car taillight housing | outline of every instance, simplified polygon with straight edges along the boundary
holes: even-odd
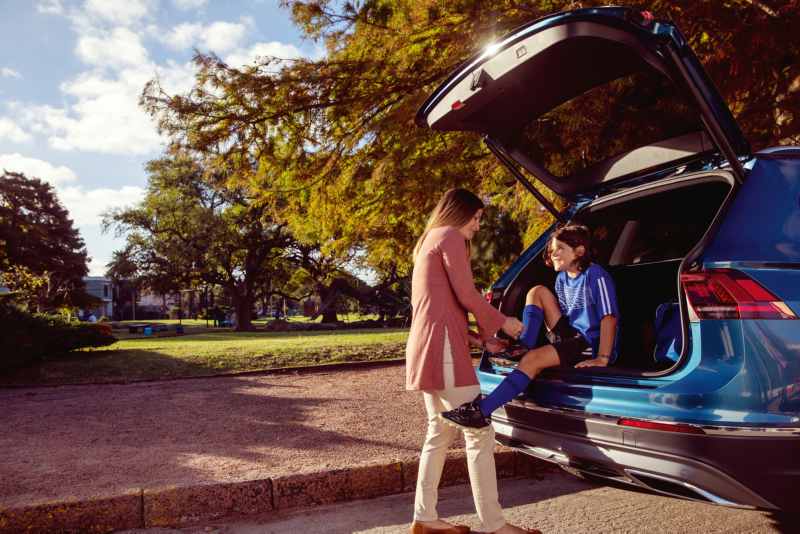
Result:
[[[494,291],[490,290],[486,293],[486,295],[485,297],[488,303],[491,303],[493,294],[493,292]]]
[[[700,428],[683,424],[671,424],[659,423],[626,419],[622,419],[618,421],[618,425],[631,427],[665,431],[672,432],[692,434],[704,435],[707,433]]]
[[[779,298],[745,273],[734,269],[709,269],[701,271],[689,272],[681,274],[681,280],[688,299],[699,319],[797,319],[796,314]]]

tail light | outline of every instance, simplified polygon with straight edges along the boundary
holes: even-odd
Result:
[[[485,299],[486,297],[487,302],[491,304],[492,300],[493,292],[494,291],[490,290],[486,293]]]
[[[624,419],[620,419],[617,425],[631,427],[682,433],[703,435],[707,433],[700,428],[693,426],[681,424],[670,424]]]
[[[682,273],[681,280],[689,302],[700,319],[797,319],[796,314],[779,298],[745,273],[732,269],[711,269],[702,271]]]

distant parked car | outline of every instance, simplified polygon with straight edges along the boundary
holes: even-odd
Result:
[[[676,24],[626,6],[574,10],[539,19],[508,34],[465,62],[432,93],[414,117],[418,125],[432,129],[474,131],[484,136],[486,145],[532,194],[538,194],[518,168],[522,168],[573,206],[562,215],[540,197],[557,219],[577,221],[593,230],[603,264],[615,282],[620,311],[619,358],[610,367],[552,368],[540,374],[525,392],[492,416],[499,441],[517,450],[557,464],[574,474],[609,478],[678,497],[730,507],[758,507],[800,512],[800,277],[800,147],[778,147],[756,153]],[[543,251],[551,233],[547,231],[535,241],[494,285],[488,299],[506,315],[521,317],[527,292],[536,285],[554,286],[556,272],[544,264]],[[655,361],[652,335],[657,308],[675,298],[679,315],[674,360]],[[477,370],[483,393],[490,393],[515,364],[484,353]]]

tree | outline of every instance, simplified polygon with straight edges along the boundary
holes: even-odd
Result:
[[[83,277],[88,274],[88,253],[78,231],[50,185],[36,178],[29,179],[24,174],[5,171],[0,178],[0,271],[6,272],[5,281],[12,289],[27,290],[34,296],[30,303],[42,308],[46,306],[65,307],[92,307],[98,305],[99,300],[86,292]]]
[[[207,284],[225,287],[237,314],[236,331],[255,331],[250,318],[254,304],[268,292],[275,262],[283,257],[284,249],[291,241],[282,224],[272,223],[268,208],[259,204],[241,188],[221,188],[203,180],[204,169],[201,164],[184,154],[174,157],[164,157],[148,162],[145,167],[149,175],[147,193],[141,203],[129,208],[112,210],[104,214],[103,223],[104,232],[114,228],[117,235],[126,237],[126,247],[115,255],[109,270],[110,275],[135,275],[138,282],[152,290],[162,292]]]
[[[140,103],[156,119],[159,131],[171,137],[173,150],[188,148],[210,156],[211,169],[233,167],[228,184],[254,192],[301,239],[345,249],[361,249],[372,267],[392,262],[408,267],[414,240],[421,233],[425,216],[445,190],[459,185],[482,193],[517,222],[527,245],[553,221],[548,212],[541,212],[532,197],[518,186],[508,185],[509,176],[488,154],[475,134],[443,133],[417,129],[411,118],[424,99],[457,66],[488,43],[521,24],[564,9],[612,4],[608,1],[540,0],[524,4],[511,0],[459,0],[455,2],[395,0],[346,1],[312,0],[284,0],[282,4],[308,39],[325,42],[328,54],[321,60],[264,58],[241,70],[225,64],[212,52],[195,54],[194,63],[198,70],[194,89],[183,95],[168,95],[156,78],[145,87]],[[680,24],[756,148],[798,142],[800,123],[793,115],[800,106],[799,4],[796,0],[772,4],[767,0],[654,0],[650,6],[659,17],[672,17]],[[560,209],[565,205],[547,190],[543,193]]]

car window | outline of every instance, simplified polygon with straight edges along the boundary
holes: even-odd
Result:
[[[626,221],[616,220],[601,224],[592,234],[598,250],[598,262],[603,265],[628,265],[652,263],[684,258],[702,238],[709,225],[704,222],[649,221]]]
[[[513,143],[555,176],[563,178],[594,164],[624,153],[659,141],[702,130],[702,125],[669,80],[659,72],[640,72],[608,83],[572,99],[528,124],[516,137]]]

